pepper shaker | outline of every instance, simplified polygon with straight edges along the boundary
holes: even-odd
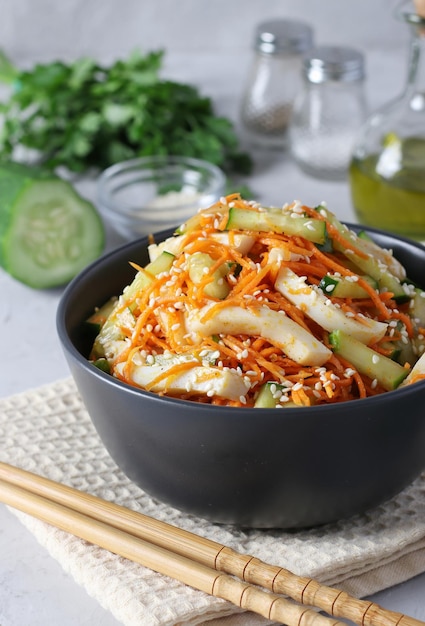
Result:
[[[241,118],[249,142],[260,147],[281,149],[286,145],[288,124],[294,99],[300,87],[302,56],[313,44],[313,32],[310,26],[302,22],[277,18],[259,24],[255,33],[255,54],[242,99]]]
[[[357,134],[366,117],[366,102],[364,92],[364,79],[365,75],[364,58],[361,52],[351,48],[335,46],[318,46],[305,55],[303,63],[303,86],[294,104],[289,133],[292,156],[304,172],[312,176],[332,180],[338,180],[346,178],[352,151]]]

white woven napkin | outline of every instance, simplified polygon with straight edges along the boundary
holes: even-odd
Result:
[[[183,513],[153,499],[129,481],[110,458],[93,427],[72,380],[66,379],[0,401],[0,460],[13,464],[199,534],[270,563],[287,568],[298,574],[314,577],[324,583],[339,587],[358,597],[370,594],[408,579],[425,570],[425,473],[394,499],[364,515],[315,529],[290,532],[275,530],[242,530],[229,526],[217,525]],[[240,610],[229,603],[192,589],[21,513],[16,513],[19,518],[66,571],[121,622],[128,626],[164,626],[213,623],[227,615],[233,615],[232,623],[263,625],[270,622],[251,614],[238,615]]]

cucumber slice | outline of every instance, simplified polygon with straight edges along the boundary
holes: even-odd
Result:
[[[104,372],[108,374],[110,374],[110,365],[106,358],[100,358],[93,361],[93,365],[97,368]]]
[[[104,357],[111,359],[115,358],[125,347],[124,337],[118,323],[117,312],[128,304],[128,313],[130,317],[136,305],[132,302],[133,297],[149,285],[156,275],[170,270],[175,258],[173,254],[164,251],[145,267],[145,272],[138,271],[131,284],[126,287],[119,299],[101,328],[99,333],[94,341],[91,354],[92,359]]]
[[[402,303],[407,302],[410,298],[406,293],[401,283],[401,273],[403,270],[402,266],[392,257],[381,248],[366,237],[366,233],[361,237],[352,232],[336,218],[336,216],[329,211],[323,205],[317,208],[324,217],[344,236],[353,238],[356,247],[368,256],[364,257],[359,255],[347,248],[337,241],[334,241],[334,247],[343,254],[363,272],[377,281],[380,288],[390,290],[394,295],[395,302]]]
[[[412,318],[414,318],[419,327],[425,327],[425,292],[421,289],[415,287],[413,299],[411,303],[409,312]]]
[[[377,379],[380,384],[387,390],[391,390],[396,389],[407,376],[409,372],[409,370],[387,357],[383,356],[356,339],[339,330],[335,330],[329,334],[329,341],[335,353],[339,354],[350,362],[356,368],[362,373],[368,376],[372,379]]]
[[[346,277],[327,274],[320,280],[318,287],[327,295],[331,295],[340,298],[365,298],[370,297],[368,293],[357,281],[353,281]],[[378,283],[372,278],[368,276],[362,276],[363,279],[371,285],[374,289],[378,289]]]
[[[326,225],[324,221],[308,217],[294,217],[289,213],[277,212],[264,210],[260,211],[233,207],[229,209],[229,217],[226,226],[226,230],[249,230],[257,232],[271,232],[284,233],[295,236],[300,236],[315,243],[324,244],[326,237]]]
[[[5,163],[0,165],[0,265],[15,278],[31,287],[41,289],[64,285],[93,260],[99,256],[104,246],[104,230],[102,222],[94,206],[79,196],[70,183],[61,179],[50,172],[17,163]]]
[[[278,407],[289,408],[295,408],[300,407],[291,400],[287,400],[281,403],[280,401],[282,396],[288,388],[281,384],[273,382],[267,382],[261,387],[253,408],[274,408]]]
[[[117,302],[117,297],[111,297],[110,299],[87,318],[85,324],[97,333],[98,333],[104,324],[114,308]]]
[[[164,272],[168,272],[170,270],[175,258],[174,254],[164,250],[155,259],[145,266],[144,272],[140,271],[137,273],[131,284],[125,288],[119,302],[120,308],[125,303],[129,302],[138,292],[140,292],[151,283],[154,277]],[[132,302],[130,305],[130,310],[134,310],[135,306]]]
[[[403,364],[406,360],[403,361],[403,363],[400,362],[402,351],[401,353],[401,348],[398,342],[393,342],[387,341],[389,342],[383,342],[381,343],[381,347],[389,351],[388,358],[389,358],[394,361],[396,361],[400,363]]]
[[[84,336],[87,337],[87,341],[93,342],[106,322],[116,305],[117,301],[117,297],[112,297],[107,302],[97,309],[83,322],[81,330]]]
[[[189,275],[192,281],[197,285],[203,281],[210,268],[215,264],[214,260],[208,253],[197,252],[188,256],[187,262]],[[222,300],[226,298],[230,291],[228,283],[224,280],[225,276],[229,273],[230,269],[229,265],[223,264],[212,273],[212,281],[204,286],[203,291],[207,297]]]

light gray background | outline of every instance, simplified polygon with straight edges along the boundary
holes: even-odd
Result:
[[[331,42],[338,44],[360,45],[371,49],[397,45],[400,39],[400,29],[391,14],[398,3],[392,0],[133,0],[0,0],[0,44],[9,51],[14,58],[33,61],[57,56],[70,58],[84,54],[111,58],[117,55],[124,55],[133,47],[140,46],[146,49],[165,47],[171,52],[218,53],[230,51],[243,56],[250,45],[252,31],[256,22],[272,17],[288,17],[308,20],[314,26],[319,43]]]
[[[216,82],[226,77],[227,87],[217,105],[218,109],[224,109],[226,97],[232,102],[238,94],[250,60],[254,28],[262,20],[277,17],[293,18],[307,21],[314,27],[316,43],[321,44],[350,45],[360,49],[365,53],[368,72],[368,83],[380,83],[383,71],[391,71],[393,80],[380,93],[382,101],[396,93],[404,81],[404,74],[407,29],[394,18],[395,8],[400,4],[393,0],[127,0],[0,0],[0,46],[18,65],[25,66],[58,58],[68,60],[87,54],[107,63],[119,57],[124,57],[136,47],[144,51],[162,49],[166,50],[164,73],[169,77],[193,82],[213,96]],[[205,58],[214,60],[205,73]],[[391,55],[381,54],[377,57],[374,53],[386,51]],[[396,62],[393,53],[398,53]],[[390,68],[395,61],[394,71]]]

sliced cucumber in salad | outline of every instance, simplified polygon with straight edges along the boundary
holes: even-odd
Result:
[[[329,341],[335,353],[339,354],[343,357],[362,373],[366,375],[372,379],[376,379],[386,390],[391,390],[396,389],[409,374],[409,370],[391,359],[382,355],[351,336],[339,330],[335,330],[329,334]]]
[[[69,182],[41,169],[11,162],[0,164],[0,266],[15,278],[30,287],[42,289],[64,285],[93,260],[99,256],[104,246],[104,227],[94,206],[79,195]]]
[[[228,220],[226,226],[226,230],[230,230],[234,229],[283,233],[301,236],[310,241],[322,244],[325,242],[326,234],[326,226],[324,221],[304,216],[296,217],[289,213],[273,211],[264,209],[260,211],[232,207],[229,209]]]

